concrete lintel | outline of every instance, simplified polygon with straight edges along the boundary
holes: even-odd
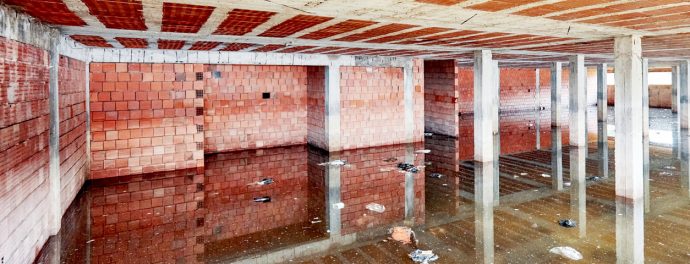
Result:
[[[615,147],[616,195],[630,199],[642,199],[644,195],[643,190],[643,140],[642,136],[643,126],[643,91],[641,47],[641,40],[639,36],[626,36],[615,38],[614,50],[616,59],[615,64],[616,96],[615,119],[616,134]]]
[[[494,157],[493,153],[494,151],[492,112],[495,108],[493,95],[496,91],[494,81],[495,75],[491,72],[495,70],[495,65],[492,60],[492,52],[489,50],[482,50],[474,52],[474,103],[474,160],[484,162],[493,161]]]
[[[570,145],[575,146],[587,146],[586,117],[585,113],[587,105],[586,102],[586,78],[586,70],[584,64],[584,55],[575,55],[570,57],[569,70],[570,68],[569,81],[569,131]]]
[[[62,212],[60,196],[61,189],[60,178],[60,155],[59,157],[60,145],[59,141],[60,131],[59,98],[58,80],[59,74],[59,43],[57,31],[52,31],[50,35],[52,39],[49,51],[50,62],[49,75],[49,118],[50,122],[49,139],[49,176],[48,180],[49,184],[49,200],[50,206],[48,230],[51,235],[57,234],[60,228]]]
[[[58,30],[50,27],[40,22],[28,15],[16,11],[11,8],[4,5],[0,5],[0,36],[16,41],[38,47],[45,50],[51,50],[52,39],[56,38]]]

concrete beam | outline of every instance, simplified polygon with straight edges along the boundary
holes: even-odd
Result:
[[[609,161],[608,132],[608,93],[607,76],[608,64],[601,64],[597,66],[597,106],[598,110],[597,112],[598,128],[597,145],[599,160],[599,173],[601,177],[608,178]]]
[[[341,79],[340,70],[340,65],[336,64],[331,65],[326,67],[325,74],[325,122],[325,130],[327,150],[332,151],[338,151],[342,150],[341,135],[340,133],[341,129],[341,94],[340,77]]]
[[[56,30],[49,35],[54,39],[50,44],[49,55],[50,59],[49,80],[49,116],[50,120],[49,139],[49,191],[48,200],[50,204],[49,219],[48,228],[50,235],[54,235],[58,233],[61,225],[62,207],[61,209],[60,158],[59,154],[60,148],[59,138],[60,134],[59,96],[58,82],[59,72],[59,39],[58,41],[59,34]]]
[[[569,130],[570,146],[587,146],[586,123],[586,116],[585,114],[587,105],[586,100],[586,83],[586,69],[584,65],[584,55],[576,55],[570,57],[569,70],[570,68],[569,81],[569,110],[570,114],[569,119]]]
[[[551,141],[552,149],[551,153],[553,190],[563,191],[563,177],[562,154],[562,138],[561,129],[561,102],[562,62],[554,62],[551,67]]]
[[[630,199],[642,199],[644,195],[643,190],[643,142],[642,138],[643,124],[643,92],[641,46],[641,40],[639,36],[626,36],[615,38],[614,50],[615,54],[615,63],[616,95],[615,120],[616,134],[615,147],[616,195]]]
[[[492,61],[492,53],[488,50],[474,51],[474,159],[477,161],[486,162],[494,160],[494,153],[493,130],[494,126],[492,120],[492,112],[497,108],[494,104],[494,95],[496,92],[494,81],[495,75],[492,73],[495,69],[495,65]]]

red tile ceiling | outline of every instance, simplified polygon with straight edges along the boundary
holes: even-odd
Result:
[[[364,41],[370,43],[386,43],[413,38],[440,33],[451,30],[452,29],[446,28],[430,27],[404,33],[390,36],[383,37],[375,39]]]
[[[179,40],[166,40],[160,39],[157,41],[158,49],[170,49],[177,50],[181,49],[185,45],[185,41]]]
[[[466,8],[471,9],[493,12],[516,7],[523,5],[533,3],[541,0],[492,0],[486,2],[480,3],[466,7]]]
[[[166,3],[163,4],[163,17],[161,31],[166,32],[197,33],[208,19],[215,7],[207,6],[194,5],[171,3]]]
[[[193,43],[189,50],[210,50],[214,48],[215,48],[221,44],[220,42],[206,41],[199,41],[194,43]]]
[[[611,0],[569,0],[565,1],[561,1],[550,4],[536,6],[531,8],[528,8],[514,13],[518,15],[531,16],[541,16],[557,12],[570,10],[572,9],[611,2]]]
[[[333,51],[346,49],[347,48],[339,47],[322,47],[320,48],[309,50],[304,51],[303,53],[324,53],[333,52]]]
[[[269,45],[265,45],[252,50],[250,51],[257,52],[267,52],[274,51],[278,49],[286,47],[284,46],[286,45],[271,44]]]
[[[325,28],[305,35],[298,37],[304,39],[310,39],[317,40],[326,38],[341,34],[355,30],[372,25],[376,24],[377,22],[370,21],[356,20],[347,20]]]
[[[402,24],[390,24],[379,27],[365,31],[361,33],[349,35],[335,40],[338,41],[357,41],[371,38],[383,35],[389,34],[400,31],[416,27],[416,26],[412,25]]]
[[[148,43],[146,39],[142,38],[134,38],[116,37],[115,39],[123,45],[124,47],[129,48],[146,48],[148,47]]]
[[[223,48],[219,50],[222,51],[238,51],[242,50],[255,46],[255,44],[243,43],[229,43]]]
[[[276,14],[275,12],[258,11],[239,9],[234,9],[228,13],[228,15],[225,20],[221,23],[214,33],[214,34],[227,35],[243,35],[252,31],[253,29],[269,20],[272,16]]]
[[[298,15],[276,25],[262,33],[258,36],[269,37],[286,37],[303,30],[325,22],[334,19],[329,17],[314,16],[310,15]]]
[[[18,7],[19,9],[37,19],[46,23],[58,25],[75,26],[83,26],[87,24],[67,7],[62,0],[42,0],[38,1],[20,0],[3,0],[2,2],[9,5]]]
[[[433,4],[440,5],[449,6],[454,5],[465,1],[467,0],[415,0],[416,2]]]
[[[145,25],[142,11],[143,7],[141,1],[127,0],[110,0],[106,1],[98,0],[81,0],[88,8],[90,13],[98,18],[100,22],[104,24],[108,28],[138,30],[146,30],[147,26]]]
[[[430,36],[426,36],[418,38],[397,42],[397,44],[410,44],[427,45],[431,42],[435,42],[441,40],[452,39],[465,36],[481,33],[480,31],[466,30],[461,30],[463,31],[458,31]]]
[[[83,44],[87,46],[98,47],[113,47],[111,44],[107,43],[107,42],[104,38],[99,36],[85,35],[71,35],[70,37],[74,40]]]
[[[603,7],[591,9],[587,9],[583,10],[550,17],[548,18],[559,20],[570,20],[584,18],[596,15],[605,15],[614,13],[618,12],[629,11],[633,11],[636,9],[652,7],[658,6],[666,4],[670,4],[681,3],[686,2],[686,0],[655,0],[651,1],[633,1],[610,5]],[[596,3],[608,3],[611,1],[599,0]]]

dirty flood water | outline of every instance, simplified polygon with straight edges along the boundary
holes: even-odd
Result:
[[[644,201],[618,200],[615,195],[615,153],[613,140],[609,141],[608,155],[601,156],[594,141],[588,149],[563,146],[562,178],[553,173],[551,147],[501,155],[497,166],[460,159],[462,139],[431,135],[422,143],[388,146],[329,153],[304,145],[213,154],[208,156],[204,168],[91,181],[83,189],[63,219],[63,228],[42,250],[37,263],[414,263],[409,254],[415,252],[416,260],[434,263],[613,263],[643,256],[646,263],[690,263],[690,180],[687,162],[682,162],[676,144],[655,144],[650,147],[650,173]],[[601,173],[603,164],[608,164],[608,173]]]

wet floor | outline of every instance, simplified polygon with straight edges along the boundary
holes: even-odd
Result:
[[[425,138],[424,143],[389,146],[330,153],[307,146],[293,146],[207,155],[204,168],[93,181],[87,184],[64,217],[61,232],[46,245],[37,261],[47,263],[413,263],[408,255],[415,249],[432,250],[439,258],[432,263],[613,263],[617,260],[627,264],[642,257],[649,263],[690,263],[690,193],[688,172],[682,173],[678,152],[663,144],[652,145],[648,195],[641,201],[615,199],[614,143],[610,140],[608,155],[602,157],[593,141],[588,149],[564,146],[562,152],[562,177],[553,169],[551,149],[524,151],[500,156],[497,174],[493,163],[478,163],[459,159],[461,144],[458,139],[434,135]],[[410,226],[415,236],[408,245],[392,238],[388,229],[397,226]],[[557,247],[571,247],[584,259],[576,262],[549,250]],[[573,227],[560,226],[559,219],[575,222]],[[652,130],[668,131],[652,122]],[[398,166],[401,162],[415,166]],[[607,163],[608,173],[601,171]]]

